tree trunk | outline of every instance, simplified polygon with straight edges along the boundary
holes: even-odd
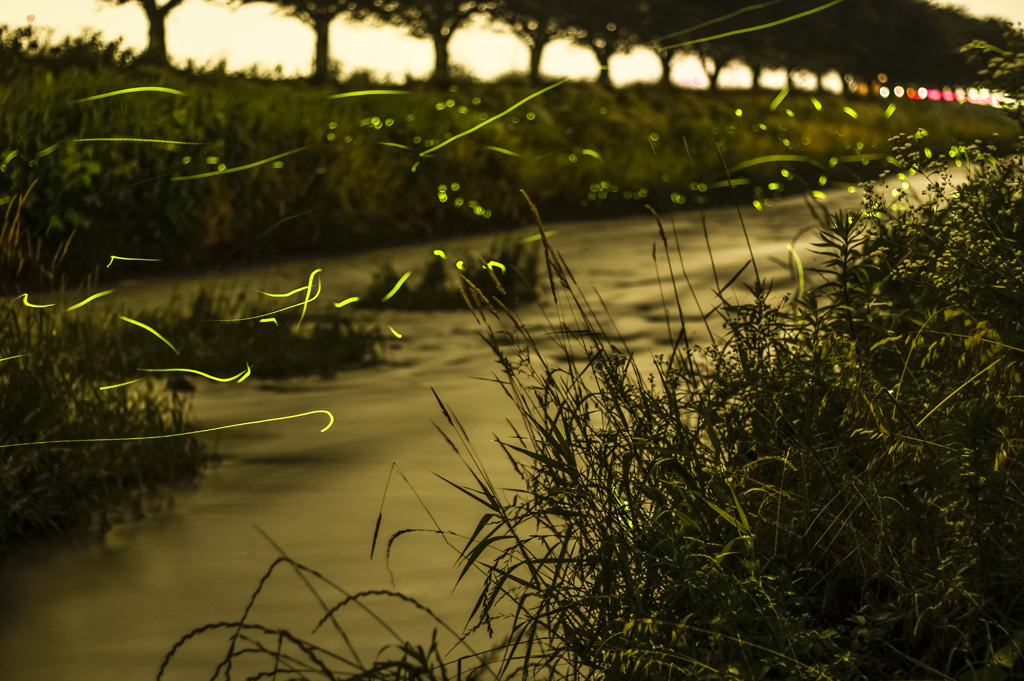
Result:
[[[759,63],[754,63],[749,65],[752,71],[753,75],[753,81],[751,89],[757,91],[762,89],[759,82],[761,73],[763,69],[763,64]]]
[[[451,37],[451,32],[445,34],[440,31],[436,31],[431,35],[434,41],[435,51],[435,69],[430,81],[436,85],[443,87],[447,87],[450,83],[448,44]]]
[[[599,61],[600,69],[597,83],[602,86],[609,88],[613,88],[610,78],[610,74],[608,66],[610,57],[607,46],[599,48],[591,42],[592,48]]]
[[[718,79],[720,71],[720,66],[718,60],[710,56],[703,46],[698,46],[698,54],[701,67],[705,74],[709,80],[709,89],[716,92],[718,88]],[[710,61],[714,69],[714,73],[709,72],[707,62]]]
[[[550,40],[550,36],[545,31],[541,30],[532,38],[533,45],[530,48],[531,53],[530,58],[530,80],[532,85],[536,87],[540,85],[540,66],[543,49]]]
[[[702,59],[702,66],[709,80],[709,89],[713,91],[718,91],[718,81],[720,73],[720,64],[713,58],[707,57],[711,61],[714,69],[713,73],[709,72],[705,62]]]
[[[156,9],[155,3],[146,3],[146,10],[149,21],[149,43],[146,50],[140,58],[141,61],[164,67],[169,66],[169,61],[167,56],[165,24],[166,8]]]
[[[817,80],[817,85],[816,92],[820,94],[824,92],[822,81],[826,74],[826,72],[816,72]]]
[[[670,78],[671,74],[671,63],[676,53],[674,50],[668,50],[664,51],[659,51],[658,55],[662,65],[662,76],[659,84],[663,87],[672,87],[672,83]]]
[[[314,85],[321,86],[326,85],[330,77],[329,46],[329,28],[330,18],[318,16],[314,18],[314,28],[317,37],[316,50],[316,60],[315,69],[311,81]]]
[[[158,7],[155,0],[141,0],[149,22],[149,44],[146,50],[138,59],[144,63],[149,63],[166,68],[170,66],[167,54],[166,43],[165,20],[167,14],[185,0],[170,0],[162,7]]]

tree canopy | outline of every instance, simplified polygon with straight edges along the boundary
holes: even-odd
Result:
[[[530,50],[530,78],[539,84],[542,51],[553,40],[568,39],[594,52],[601,69],[598,82],[610,87],[608,66],[611,56],[647,46],[657,52],[663,67],[662,84],[669,85],[669,72],[673,58],[680,54],[697,55],[715,89],[723,66],[739,61],[753,69],[756,86],[764,68],[784,68],[788,74],[803,68],[819,75],[833,69],[863,82],[871,82],[884,73],[895,82],[936,87],[974,82],[975,74],[960,48],[978,39],[1005,49],[1009,22],[976,18],[955,7],[937,6],[925,0],[752,0],[642,0],[225,0],[236,7],[259,2],[275,4],[313,28],[317,37],[313,82],[324,83],[331,75],[328,34],[330,23],[339,16],[356,20],[368,19],[406,29],[414,37],[431,39],[435,49],[435,67],[431,81],[444,87],[450,80],[449,44],[454,32],[479,15],[508,25]],[[169,0],[160,7],[155,0],[102,0],[114,4],[140,3],[149,18],[149,45],[139,60],[168,67],[164,22],[167,14],[185,0]]]

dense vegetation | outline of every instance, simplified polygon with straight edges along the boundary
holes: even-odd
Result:
[[[243,619],[196,629],[170,651],[164,667],[190,638],[218,628],[234,632],[222,669],[301,672],[315,678],[433,679],[532,676],[581,679],[1007,679],[1019,677],[1024,637],[1024,469],[1021,465],[1024,290],[1024,144],[997,160],[994,146],[964,145],[950,154],[970,175],[966,183],[951,187],[945,159],[931,158],[922,139],[899,134],[888,141],[896,163],[929,178],[931,187],[919,203],[898,188],[884,195],[868,182],[863,210],[822,215],[815,252],[825,257],[819,286],[807,287],[803,268],[797,294],[772,299],[770,286],[754,275],[741,302],[733,303],[718,289],[726,339],[707,347],[690,346],[678,301],[664,305],[673,353],[655,358],[662,391],[637,371],[627,340],[605,334],[566,265],[543,240],[548,277],[558,305],[574,304],[575,328],[556,325],[570,369],[550,366],[514,313],[490,309],[514,343],[506,350],[488,323],[488,341],[509,379],[502,386],[516,404],[528,432],[502,444],[524,482],[512,500],[492,486],[478,459],[466,462],[475,484],[455,486],[481,503],[481,520],[460,551],[460,575],[477,566],[488,575],[473,615],[477,625],[502,634],[500,665],[487,655],[446,655],[436,641],[395,645],[364,666],[282,630]],[[325,605],[324,623],[352,604],[382,593],[338,596],[337,606]],[[1019,82],[1021,61],[1010,53],[997,79]],[[270,568],[289,564],[318,584],[334,585],[318,573],[283,556]],[[665,258],[683,263],[656,215]],[[438,396],[440,410],[469,450],[470,440]],[[472,313],[486,321],[485,300],[474,295]],[[582,370],[573,359],[572,337],[586,354]]]
[[[935,155],[999,131],[1001,153],[1008,151],[1015,129],[997,110],[965,103],[902,100],[891,108],[883,100],[791,93],[675,91],[640,85],[614,92],[591,84],[563,83],[472,134],[446,142],[535,94],[526,84],[512,80],[497,84],[466,82],[439,93],[427,85],[409,85],[400,96],[329,97],[379,87],[355,80],[336,90],[206,75],[100,69],[94,75],[74,69],[53,77],[23,78],[0,90],[3,109],[0,149],[4,152],[3,194],[22,223],[21,252],[37,251],[49,274],[14,264],[0,279],[8,293],[57,286],[144,272],[177,271],[277,256],[351,252],[372,247],[521,226],[529,217],[519,192],[525,189],[551,220],[642,213],[646,202],[663,211],[736,203],[763,206],[790,192],[839,186],[848,188],[888,166],[886,140],[898,131],[921,129]],[[143,92],[86,101],[76,99],[152,85],[187,93]],[[111,254],[159,260],[105,267]]]
[[[850,131],[851,155],[869,149],[871,129],[882,129],[876,152],[903,172],[926,174],[934,190],[917,204],[902,189],[883,196],[867,182],[864,210],[821,215],[818,250],[824,283],[811,287],[801,267],[797,295],[777,300],[764,280],[747,278],[745,300],[717,308],[727,337],[709,347],[691,346],[679,303],[664,305],[673,353],[656,361],[662,390],[640,375],[624,337],[611,344],[566,265],[542,238],[547,276],[557,306],[574,302],[585,330],[560,324],[552,332],[580,341],[587,361],[583,368],[551,368],[507,302],[536,295],[531,263],[520,272],[523,288],[506,293],[493,269],[473,268],[458,293],[477,316],[511,320],[511,352],[490,327],[488,336],[529,434],[502,444],[524,482],[511,502],[474,466],[475,485],[460,488],[482,503],[480,522],[460,553],[462,574],[476,566],[488,575],[474,614],[479,627],[504,634],[501,663],[406,642],[366,666],[303,641],[288,631],[247,621],[217,623],[189,633],[171,651],[160,674],[187,640],[217,628],[236,632],[224,661],[260,678],[283,672],[334,679],[476,679],[484,674],[617,679],[865,679],[934,678],[978,681],[1018,677],[1024,636],[1023,468],[1020,464],[1024,354],[1024,146],[968,142],[989,135],[982,118],[965,138],[951,115],[926,126],[884,127],[894,120],[869,103],[819,97],[824,132],[816,132],[823,166],[842,152],[820,141],[851,107],[870,128]],[[44,152],[64,135],[111,134],[99,125],[119,121],[140,137],[168,133],[170,119],[197,135],[218,121],[214,167],[237,145],[261,152],[257,136],[212,93],[193,109],[150,100],[151,118],[143,120],[131,98],[111,99],[107,118],[33,105],[34,93],[49,107],[56,91],[78,98],[127,86],[129,75],[99,70],[93,79],[25,79],[0,95],[21,102],[55,138],[16,138],[30,164],[11,174],[21,197],[3,230],[5,260],[55,283],[58,260],[83,257],[65,230],[100,209],[89,197],[93,181],[112,190],[180,165],[144,151],[70,152],[48,167]],[[180,404],[168,411],[151,385],[99,393],[99,381],[121,380],[149,351],[126,334],[139,330],[10,305],[2,312],[4,444],[98,436],[100,420],[118,437],[186,430]],[[539,162],[507,180],[542,191],[560,175],[570,176],[557,190],[577,193],[590,180],[580,164],[593,157],[609,182],[589,185],[607,213],[613,182],[639,182],[656,199],[649,169],[621,138],[634,120],[661,173],[683,173],[682,157],[665,142],[683,137],[681,129],[652,129],[656,108],[619,93],[563,86],[528,104],[535,118],[469,136],[403,177],[431,177],[422,190],[441,208],[477,175],[487,146],[539,152],[574,115],[597,104],[619,133],[593,131],[547,176]],[[3,447],[0,465],[6,537],[79,524],[142,490],[194,476],[208,456],[185,437],[126,443],[90,443],[82,467],[69,466],[60,446]],[[262,346],[257,334],[278,329],[196,325],[206,315],[243,315],[242,301],[219,307],[207,295],[192,303],[191,316],[136,316],[185,340],[193,363],[230,361],[215,346],[228,337],[276,363],[280,343],[305,344],[305,365],[290,370],[330,372],[364,357],[374,337],[335,320]],[[426,90],[374,105],[379,124],[355,102],[342,121],[369,117],[364,145],[385,158],[370,136],[411,147],[463,129],[450,121],[479,105],[495,112],[520,94],[464,84],[448,95]],[[764,125],[810,126],[818,108],[794,97],[773,108],[753,92],[745,102],[707,98],[707,125],[734,125],[732,143],[709,146],[728,169],[746,158],[727,156],[731,144],[757,144],[731,122],[758,111],[781,116]],[[169,182],[144,197],[171,213],[225,198],[232,179],[244,204],[274,186],[266,166],[197,183],[168,204]],[[218,224],[224,237],[187,251],[196,233],[174,233],[162,244],[166,257],[236,245],[255,235],[232,233],[229,210]],[[1022,99],[1022,48],[990,61],[986,79]],[[676,194],[695,205],[718,178],[711,161],[691,165]],[[434,265],[410,294],[443,306],[451,296]],[[46,209],[68,221],[44,259],[38,218]],[[316,163],[293,170],[275,198],[310,202],[312,191],[294,192]],[[275,128],[296,149],[320,121]],[[949,160],[970,170],[969,182],[942,193]],[[40,176],[55,179],[39,207],[22,200]],[[638,197],[659,226],[664,258],[674,259],[655,205]],[[366,296],[376,299],[398,273],[386,268]],[[429,101],[445,118],[417,130]],[[521,263],[519,250],[505,244],[494,257]],[[342,598],[323,621],[371,593]],[[769,203],[770,184],[746,200]],[[259,111],[270,98],[238,97]],[[437,397],[442,413],[455,430],[459,421]],[[319,162],[337,161],[321,141]],[[546,209],[527,204],[538,224]],[[369,160],[349,177],[373,172]]]

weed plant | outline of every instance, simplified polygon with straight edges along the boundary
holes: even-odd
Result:
[[[266,307],[202,291],[187,311],[178,309],[176,300],[160,311],[101,313],[99,301],[74,311],[25,308],[18,299],[0,306],[0,453],[0,558],[23,541],[85,531],[89,538],[102,537],[114,522],[142,517],[143,508],[169,500],[167,490],[196,482],[201,469],[217,457],[201,448],[194,436],[146,439],[196,430],[190,419],[190,397],[165,389],[164,378],[178,373],[140,374],[140,369],[188,368],[219,377],[239,376],[251,362],[253,379],[315,374],[330,378],[339,370],[375,363],[380,332],[357,330],[349,318],[308,319],[295,331],[299,314],[279,313],[279,326],[251,321],[235,322],[206,321],[266,313]],[[144,329],[118,319],[123,314],[148,325],[180,348],[180,355]],[[143,438],[137,441],[21,445],[33,442],[109,438]],[[195,382],[208,380],[183,371],[180,376]],[[142,374],[143,380],[124,385]]]
[[[1024,148],[1006,160],[971,144],[955,152],[971,174],[946,200],[938,195],[913,206],[902,188],[891,201],[868,192],[863,211],[820,214],[816,252],[826,259],[817,272],[823,283],[771,301],[772,285],[755,276],[741,302],[725,298],[733,281],[718,290],[727,340],[707,347],[690,346],[680,306],[667,233],[654,212],[677,303],[664,305],[673,353],[654,358],[662,390],[640,375],[626,339],[610,340],[565,263],[543,239],[548,277],[556,298],[568,369],[549,365],[521,321],[496,298],[489,300],[463,276],[463,289],[508,380],[497,380],[521,412],[528,433],[500,443],[524,483],[511,502],[494,486],[476,455],[466,464],[476,484],[457,487],[483,506],[479,523],[461,551],[461,576],[477,568],[487,576],[473,614],[477,628],[507,627],[496,677],[539,674],[555,677],[626,679],[1003,679],[1015,677],[1024,640],[1024,561],[1022,537],[1020,346],[1010,342],[1019,331],[1020,226],[1024,208],[1019,171]],[[324,653],[293,640],[289,654],[259,638],[282,641],[283,632],[243,621],[224,624],[282,671],[307,671],[321,678],[461,678],[473,655],[443,661],[405,656],[397,666],[380,657],[373,666],[312,665]],[[938,192],[940,161],[927,163],[920,140],[892,139],[899,162],[929,177]],[[505,355],[485,312],[513,322],[514,356]],[[438,398],[441,411],[471,452],[462,426]],[[577,370],[571,338],[582,344],[585,366]],[[571,325],[563,313],[570,299],[576,304]],[[220,669],[242,653],[233,647]],[[343,598],[351,606],[369,594]]]
[[[489,254],[470,256],[469,260],[454,263],[455,268],[464,272],[470,282],[488,297],[498,296],[509,308],[536,300],[538,252],[536,242],[525,248],[506,237],[492,243]],[[401,277],[390,262],[382,264],[376,272],[373,282],[359,303],[372,310],[387,307],[410,310],[462,309],[468,302],[461,287],[454,288],[449,285],[448,274],[453,264],[443,252],[436,252],[422,267],[422,273],[414,283],[404,285],[400,294],[383,301]]]
[[[140,517],[145,506],[169,500],[169,490],[194,483],[203,467],[217,459],[216,454],[205,451],[194,437],[114,442],[91,442],[14,446],[23,443],[56,440],[119,438],[146,438],[188,431],[187,404],[184,398],[146,382],[132,390],[100,390],[90,376],[109,373],[123,360],[117,353],[118,332],[98,333],[93,324],[57,323],[46,310],[32,310],[26,315],[9,304],[0,307],[0,354],[5,358],[0,376],[0,502],[0,558],[25,540],[81,531],[102,537],[113,522]]]

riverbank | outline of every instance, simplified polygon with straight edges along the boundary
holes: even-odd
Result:
[[[529,224],[532,217],[520,190],[526,191],[548,221],[645,214],[645,203],[662,212],[729,204],[766,205],[794,192],[852,185],[877,176],[886,165],[889,138],[898,132],[927,131],[927,144],[937,157],[959,143],[995,139],[998,153],[1007,152],[1018,131],[999,111],[974,105],[920,100],[883,101],[827,94],[675,90],[639,85],[612,91],[588,83],[564,83],[541,94],[515,78],[496,83],[458,82],[442,94],[420,83],[401,88],[356,81],[331,89],[205,74],[101,68],[95,73],[72,69],[53,77],[24,78],[1,89],[8,134],[1,144],[9,187],[4,196],[20,215],[22,237],[4,239],[3,259],[17,275],[0,282],[8,292],[42,291],[87,280],[91,285],[146,272],[200,271],[208,267],[273,257],[348,253],[369,248]],[[175,92],[137,92],[91,100],[92,96],[155,85]],[[334,98],[380,88],[403,93],[399,96],[374,94]],[[519,104],[511,112],[468,135],[461,134]]]

